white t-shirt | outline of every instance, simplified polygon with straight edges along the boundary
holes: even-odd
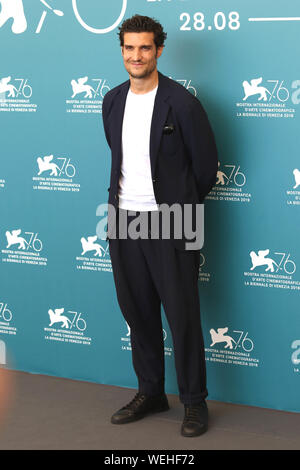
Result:
[[[121,173],[119,181],[119,207],[123,209],[138,211],[148,211],[159,210],[155,199],[152,180],[150,160],[150,135],[151,123],[157,87],[146,94],[135,94],[129,89],[126,102],[123,121],[122,136],[122,149],[123,155],[121,167]]]

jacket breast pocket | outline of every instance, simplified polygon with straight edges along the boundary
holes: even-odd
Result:
[[[178,131],[175,125],[171,122],[169,123],[165,123],[162,134],[161,145],[161,153],[171,155],[177,152],[179,146],[181,146],[181,143]]]

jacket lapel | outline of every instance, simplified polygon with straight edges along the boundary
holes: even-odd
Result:
[[[167,117],[170,106],[168,102],[168,98],[169,96],[167,82],[164,76],[159,71],[159,82],[155,100],[151,124],[150,139],[150,158],[152,177],[154,177],[158,153],[164,125]],[[116,98],[116,107],[114,111],[114,118],[116,139],[114,143],[115,147],[115,153],[117,157],[116,168],[120,168],[122,159],[122,130],[125,107],[128,90],[130,85],[129,79],[120,90]]]
[[[156,176],[155,175],[155,170],[159,148],[163,130],[163,127],[167,118],[168,113],[170,105],[169,106],[168,99],[169,95],[168,91],[167,82],[164,77],[159,71],[159,82],[154,105],[152,120],[151,124],[150,141],[150,153],[151,167],[152,177]]]

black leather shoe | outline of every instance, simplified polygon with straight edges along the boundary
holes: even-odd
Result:
[[[145,415],[158,412],[167,411],[169,408],[168,401],[166,395],[164,394],[153,396],[149,396],[142,394],[138,392],[130,403],[125,406],[116,412],[111,418],[111,423],[116,424],[122,424],[132,422],[140,419],[144,417]]]
[[[206,432],[208,428],[208,409],[205,400],[197,405],[184,405],[185,410],[185,414],[182,425],[181,430],[181,434],[186,437],[191,437],[198,436]]]

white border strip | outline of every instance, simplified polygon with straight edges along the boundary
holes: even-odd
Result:
[[[272,17],[268,18],[248,18],[248,21],[284,21],[300,21],[300,17],[275,17],[271,18]]]

